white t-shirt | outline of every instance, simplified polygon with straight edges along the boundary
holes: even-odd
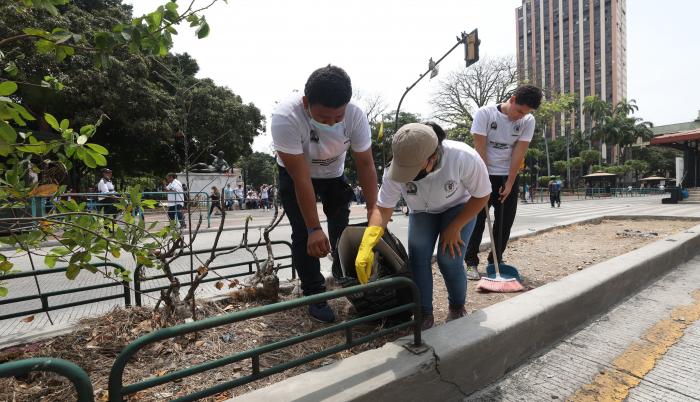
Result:
[[[111,194],[115,193],[115,189],[113,184],[111,181],[105,180],[103,177],[98,183],[98,192],[104,194]],[[98,197],[98,200],[103,200],[107,197]]]
[[[183,194],[184,190],[181,183],[176,179],[172,179],[174,180],[165,187],[169,191],[167,195],[168,203],[169,206],[184,205],[184,196]]]
[[[530,142],[533,136],[535,127],[535,119],[533,115],[529,114],[516,121],[512,121],[503,113],[499,111],[497,105],[483,106],[476,112],[471,129],[472,135],[481,135],[487,137],[487,159],[486,163],[490,175],[508,175],[510,166],[511,158],[514,146],[519,141]]]
[[[386,169],[378,197],[377,205],[384,208],[394,208],[402,195],[411,212],[441,213],[454,206],[467,202],[471,196],[484,197],[491,193],[491,185],[487,169],[483,161],[476,151],[468,145],[457,141],[444,140],[442,144],[442,156],[438,167],[421,180],[414,182],[400,183],[390,179]]]
[[[275,150],[294,155],[304,154],[309,164],[311,178],[336,178],[343,175],[346,152],[349,147],[356,152],[363,152],[371,147],[371,134],[368,120],[362,109],[351,102],[347,105],[343,122],[336,124],[344,124],[344,129],[342,133],[320,132],[311,123],[309,114],[304,108],[301,95],[296,96],[280,103],[272,114],[271,131]],[[277,162],[280,166],[285,166],[278,155]]]

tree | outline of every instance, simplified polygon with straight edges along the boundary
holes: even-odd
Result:
[[[256,189],[265,184],[272,184],[276,182],[276,161],[274,157],[268,154],[260,152],[256,152],[241,158],[239,165],[243,170],[244,179],[246,186],[252,185]]]
[[[554,95],[549,99],[545,99],[534,113],[536,120],[537,127],[541,129],[543,134],[545,153],[547,157],[547,161],[548,175],[551,174],[549,145],[548,143],[546,130],[547,124],[551,128],[555,118],[564,118],[563,122],[566,127],[572,111],[576,108],[576,101],[574,95],[569,93],[560,93]],[[564,142],[566,153],[566,161],[570,156],[570,141],[568,132],[564,132]],[[570,171],[567,171],[567,184],[570,180]]]
[[[376,93],[367,95],[358,89],[353,95],[353,100],[361,105],[370,123],[375,123],[384,113],[388,107],[386,102],[381,94]]]
[[[649,168],[649,164],[645,161],[636,159],[630,159],[625,162],[625,165],[630,167],[629,168],[633,171],[635,175],[635,183],[639,183],[639,177],[640,173],[643,174],[647,172]]]
[[[599,151],[590,149],[591,150],[585,150],[580,152],[579,156],[582,158],[585,165],[588,166],[588,173],[592,173],[594,172],[591,168],[592,165],[600,161],[601,155]]]
[[[631,152],[632,158],[647,162],[649,166],[646,172],[649,173],[657,173],[665,177],[665,172],[673,172],[675,169],[675,158],[681,155],[680,151],[668,148],[649,146],[646,147],[633,147]]]
[[[566,174],[567,172],[568,165],[566,161],[562,160],[558,160],[553,163],[553,164],[555,171],[556,171],[562,175]]]
[[[574,169],[578,170],[578,174],[575,177],[572,184],[577,185],[576,183],[578,183],[578,179],[583,176],[583,172],[584,160],[583,158],[579,156],[580,157],[574,157],[569,160],[569,166]]]
[[[583,110],[588,119],[588,135],[587,137],[590,150],[591,148],[591,141],[593,134],[593,127],[600,125],[604,117],[610,114],[610,105],[596,96],[585,96],[583,104]]]
[[[473,115],[477,109],[488,104],[503,102],[509,98],[517,85],[517,73],[516,64],[513,57],[502,57],[500,58],[483,58],[477,63],[464,70],[451,73],[446,79],[440,82],[439,88],[432,98],[430,102],[435,110],[434,115],[436,119],[444,123],[469,127],[473,119]]]
[[[646,140],[650,139],[653,135],[651,128],[652,124],[641,119],[628,115],[638,110],[635,100],[628,101],[624,99],[615,105],[611,113],[604,116],[594,131],[594,138],[601,140],[601,143],[607,141],[612,144],[618,146],[623,150],[638,141],[639,139]],[[622,152],[619,152],[615,162],[619,164],[621,160],[621,156]]]
[[[0,38],[3,72],[0,81],[0,155],[5,158],[1,165],[4,180],[0,182],[0,206],[23,210],[32,197],[59,198],[66,188],[53,183],[38,184],[29,179],[41,164],[54,163],[68,170],[75,163],[82,163],[90,168],[107,165],[108,149],[91,141],[102,122],[102,116],[95,123],[72,129],[70,119],[58,118],[42,109],[42,104],[34,108],[31,90],[18,93],[18,89],[37,87],[33,82],[18,81],[13,77],[33,75],[20,70],[19,65],[28,52],[54,57],[57,62],[77,60],[83,52],[101,72],[94,75],[98,78],[119,60],[112,55],[127,48],[132,53],[164,58],[172,45],[173,26],[185,21],[195,28],[199,38],[207,37],[209,29],[205,19],[199,13],[214,4],[215,0],[203,9],[192,9],[193,3],[180,14],[177,3],[169,2],[148,15],[114,25],[108,30],[76,31],[60,18],[56,22],[65,27],[48,30],[17,25],[19,34]],[[190,306],[194,315],[194,290],[207,274],[209,265],[217,256],[216,249],[219,239],[217,235],[208,260],[196,270],[197,274],[184,300],[179,299],[179,283],[169,266],[180,255],[185,243],[182,234],[174,229],[174,224],[156,231],[134,212],[138,209],[155,206],[156,201],[142,200],[140,189],[134,188],[122,197],[116,207],[124,213],[121,219],[86,211],[86,204],[70,200],[53,202],[59,213],[37,218],[18,215],[5,221],[9,235],[0,237],[1,242],[23,251],[9,256],[0,253],[0,277],[13,269],[12,259],[24,254],[44,257],[44,263],[51,268],[58,262],[69,265],[65,276],[73,280],[81,271],[100,272],[112,279],[111,273],[99,271],[92,261],[105,261],[128,252],[138,264],[151,268],[160,268],[169,279],[169,288],[160,293],[166,305],[164,317],[175,316],[184,302]],[[67,4],[66,0],[37,0],[12,3],[20,15],[36,12],[39,16],[60,16],[57,6]],[[59,91],[65,86],[53,76],[45,76],[41,85]],[[130,280],[130,271],[122,270],[114,273],[116,280]],[[42,249],[43,241],[56,240],[61,245],[50,250]],[[267,260],[262,269],[255,258],[259,274],[274,271]],[[266,241],[271,230],[279,222],[277,212],[265,232]],[[42,222],[38,226],[20,230],[22,222]],[[0,296],[5,296],[8,291],[0,282]],[[34,51],[23,46],[26,41],[34,45]],[[100,2],[80,2],[88,5],[100,6]],[[223,229],[223,211],[218,233]],[[71,3],[66,9],[78,6]],[[34,260],[30,258],[30,263],[34,269]],[[201,217],[194,234],[201,224]]]
[[[164,58],[155,57],[149,52],[131,52],[124,46],[115,48],[105,58],[108,62],[97,70],[89,52],[79,52],[59,62],[54,55],[33,51],[33,42],[27,41],[14,41],[8,54],[22,54],[16,62],[8,62],[7,67],[16,66],[15,80],[25,83],[18,88],[17,94],[36,116],[48,110],[79,125],[94,121],[103,115],[107,116],[95,138],[110,150],[110,167],[119,172],[120,177],[127,175],[158,175],[182,169],[187,162],[183,160],[183,144],[174,134],[182,128],[183,116],[186,111],[193,155],[208,155],[213,147],[224,150],[229,160],[236,160],[240,155],[249,154],[253,136],[264,129],[264,120],[259,110],[252,105],[243,104],[242,100],[228,89],[214,85],[211,80],[194,78],[200,67],[188,54],[176,55],[166,54]],[[2,3],[0,13],[9,24],[0,26],[0,37],[12,36],[14,27],[28,26],[47,33],[62,24],[70,31],[83,32],[90,37],[96,31],[110,32],[113,26],[127,27],[131,24],[131,8],[118,1],[80,1],[61,7],[62,14],[55,16],[45,13],[27,13],[15,2]],[[79,164],[70,176],[76,180],[91,170]],[[191,87],[186,100],[177,90]],[[38,129],[49,132],[49,127],[40,121]],[[164,7],[159,18],[172,11]],[[71,188],[78,189],[77,183],[71,183]],[[184,100],[189,102],[189,108],[183,105]]]

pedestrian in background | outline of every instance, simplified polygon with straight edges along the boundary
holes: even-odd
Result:
[[[174,173],[168,173],[165,185],[165,191],[169,193],[167,194],[168,210],[168,216],[171,221],[175,221],[180,223],[180,228],[184,230],[187,226],[184,219],[183,209],[184,205],[184,191],[182,183],[177,179],[177,175]]]
[[[231,183],[227,183],[225,188],[224,189],[224,205],[226,209],[227,210],[232,210],[234,199],[234,191],[231,187]]]
[[[218,209],[220,215],[223,212],[221,206],[222,201],[221,199],[221,195],[217,187],[212,185],[211,189],[210,198],[211,204],[209,212],[209,216],[211,216],[215,208]]]

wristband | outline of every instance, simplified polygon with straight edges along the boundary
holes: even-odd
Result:
[[[318,230],[322,230],[323,229],[319,226],[311,228],[307,228],[307,234],[310,234]]]

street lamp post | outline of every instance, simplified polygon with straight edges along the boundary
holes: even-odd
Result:
[[[478,49],[480,42],[478,38],[478,28],[468,34],[464,31],[457,38],[457,42],[439,59],[435,62],[430,58],[428,70],[419,76],[417,80],[407,88],[401,97],[396,110],[394,125],[394,134],[397,132],[399,119],[400,108],[403,101],[408,92],[412,89],[427,75],[431,73],[431,78],[435,77],[438,72],[437,67],[439,63],[460,45],[465,44],[465,59],[467,67],[478,61],[479,57]],[[385,136],[382,140],[382,166],[386,168],[385,145]]]

